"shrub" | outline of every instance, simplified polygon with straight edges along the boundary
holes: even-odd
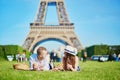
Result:
[[[89,57],[93,55],[106,55],[107,54],[109,50],[109,46],[107,45],[93,45],[95,46],[91,46],[87,48],[86,47],[87,51]]]
[[[3,58],[4,58],[4,54],[2,46],[0,46],[0,57]]]
[[[81,52],[78,52],[77,55],[79,58],[83,55],[82,54]]]
[[[0,45],[0,57],[6,59],[7,59],[7,55],[13,55],[14,57],[14,61],[17,53],[18,55],[18,52],[22,53],[24,49],[20,46],[16,45]],[[26,57],[28,58],[30,56],[30,52],[26,50]]]

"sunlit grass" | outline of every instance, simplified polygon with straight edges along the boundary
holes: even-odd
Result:
[[[77,72],[63,71],[26,71],[14,70],[12,66],[14,64],[18,62],[14,61],[10,62],[8,61],[0,61],[0,80],[120,80],[120,62],[101,62],[93,61],[89,61],[82,63],[84,62],[80,62],[81,71]]]

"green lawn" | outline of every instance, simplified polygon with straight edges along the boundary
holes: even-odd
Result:
[[[0,61],[0,80],[120,80],[120,62],[104,62],[90,61],[84,62],[86,63],[80,62],[81,69],[82,70],[78,72],[64,71],[26,71],[14,70],[12,66],[12,65],[16,63],[15,61],[11,62],[7,61],[2,60],[4,61]]]

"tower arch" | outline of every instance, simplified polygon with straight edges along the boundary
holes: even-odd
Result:
[[[44,38],[44,39],[37,41],[32,48],[31,51],[34,52],[36,47],[45,42],[50,41],[56,41],[62,44],[66,45],[70,45],[70,44],[66,42],[66,41],[59,38]]]

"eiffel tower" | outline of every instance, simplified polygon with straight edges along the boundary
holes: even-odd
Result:
[[[23,48],[28,50],[30,51],[34,51],[35,47],[37,47],[38,43],[43,41],[46,40],[52,39],[55,40],[59,40],[64,41],[66,45],[70,45],[75,47],[79,50],[83,49],[83,48],[78,38],[74,32],[74,23],[71,23],[69,19],[68,14],[66,10],[65,3],[64,5],[64,0],[41,0],[38,8],[38,13],[37,11],[36,17],[33,23],[30,23],[30,31],[28,35],[23,44]],[[56,7],[58,16],[59,25],[45,25],[45,22],[47,10],[48,6],[50,6],[53,5]]]

